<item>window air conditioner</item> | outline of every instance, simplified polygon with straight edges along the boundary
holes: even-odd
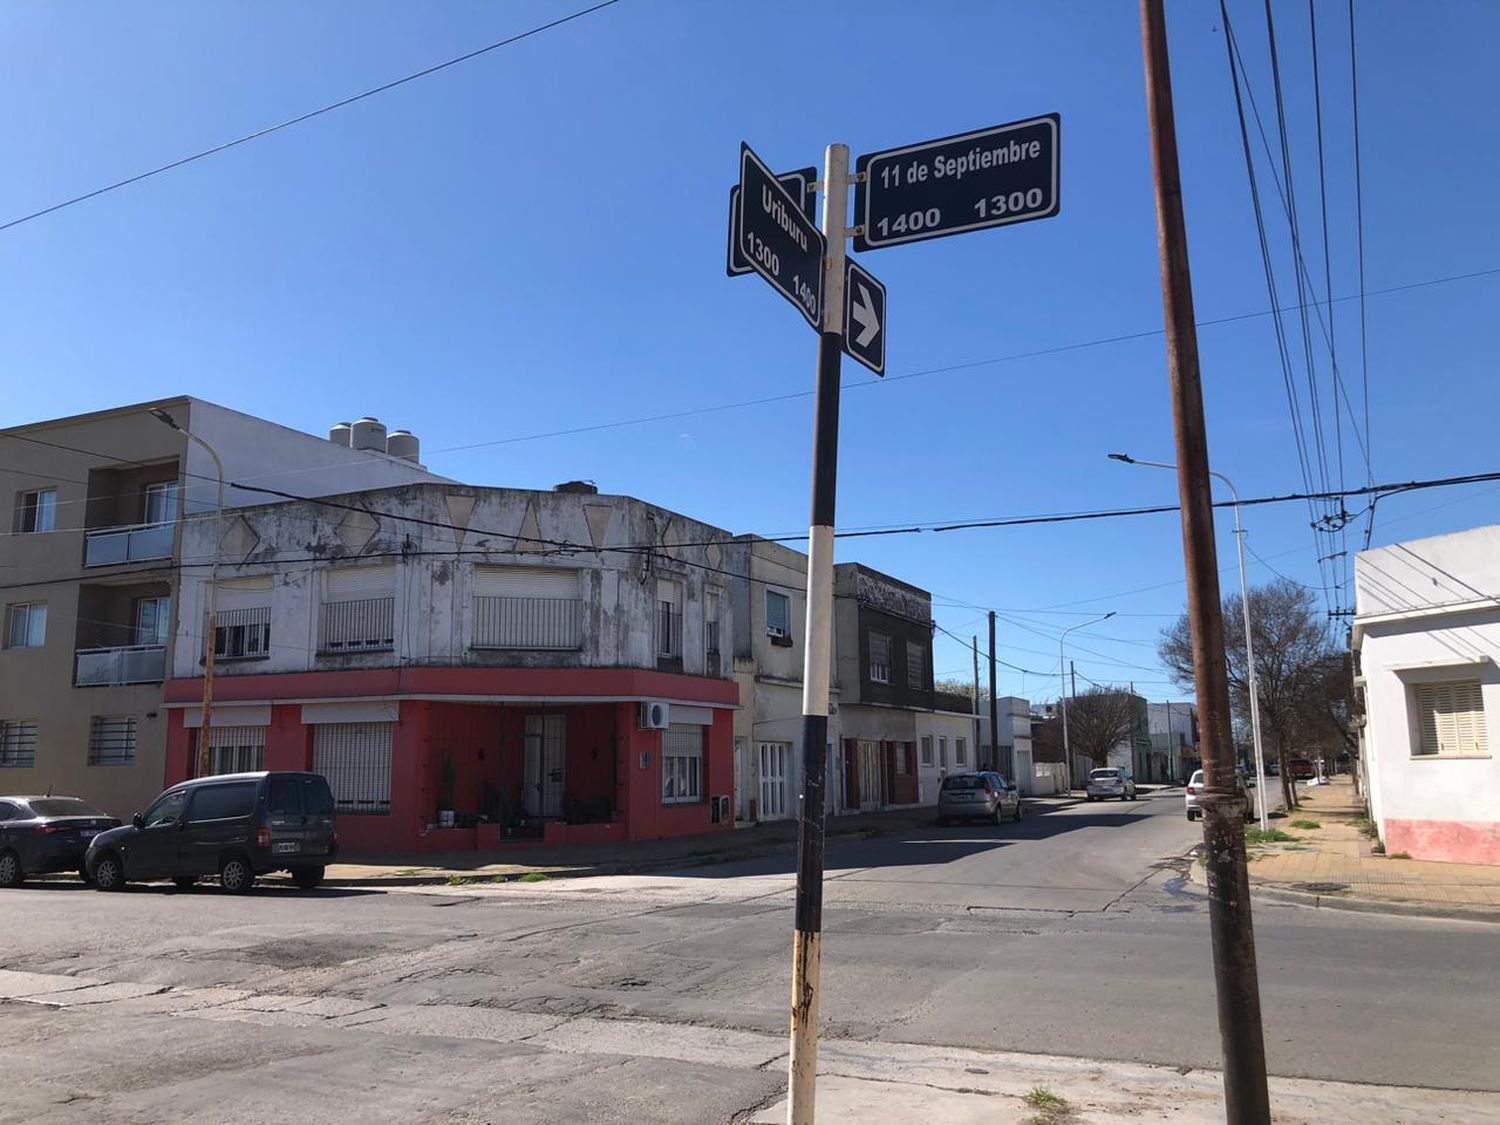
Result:
[[[642,701],[639,706],[638,721],[638,728],[642,730],[666,730],[670,723],[670,707],[668,703],[659,701]]]

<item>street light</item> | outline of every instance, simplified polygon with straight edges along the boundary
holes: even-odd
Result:
[[[1070,750],[1067,717],[1067,675],[1068,671],[1064,653],[1064,644],[1068,633],[1086,626],[1102,623],[1115,615],[1115,611],[1111,611],[1096,619],[1076,624],[1064,630],[1059,639],[1059,646],[1062,713],[1062,732],[1065,763],[1071,779],[1073,771],[1073,761]]]
[[[154,418],[201,446],[209,455],[215,467],[217,479],[217,491],[214,535],[204,648],[204,678],[201,722],[195,776],[206,776],[210,771],[210,750],[217,622],[218,557],[222,535],[222,523],[224,492],[224,477],[221,459],[210,444],[182,426],[164,409],[156,408],[149,412]]]
[[[1256,768],[1257,790],[1256,803],[1260,827],[1264,832],[1267,827],[1267,800],[1263,749],[1258,700],[1258,685],[1254,656],[1246,574],[1244,538],[1246,533],[1241,522],[1240,502],[1237,490],[1228,477],[1221,473],[1210,470],[1209,475],[1221,481],[1230,491],[1234,501],[1235,525],[1241,593],[1243,626],[1247,653],[1248,684],[1253,744]],[[1124,453],[1110,453],[1108,458],[1123,463],[1176,471],[1176,464],[1136,459]]]

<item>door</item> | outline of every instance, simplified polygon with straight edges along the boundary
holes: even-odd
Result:
[[[875,741],[859,740],[857,744],[858,752],[858,765],[860,777],[860,809],[865,810],[880,809],[885,803],[884,771],[881,750],[881,743]]]
[[[170,597],[137,597],[134,604],[134,637],[133,644],[145,646],[165,645],[169,630],[170,608]]]
[[[259,782],[247,781],[195,787],[187,808],[185,824],[180,832],[176,867],[167,874],[200,876],[217,874],[221,859],[230,850],[245,850],[254,833],[253,824],[258,798]],[[283,851],[291,841],[282,841]]]
[[[560,714],[526,716],[524,777],[526,807],[529,815],[550,818],[561,817],[565,778],[565,716]]]
[[[180,789],[163,794],[146,812],[143,825],[122,848],[127,877],[132,879],[145,880],[167,877],[177,868],[179,843],[189,791]]]
[[[306,840],[308,819],[303,806],[302,787],[297,779],[289,777],[271,777],[267,783],[267,825],[271,838],[272,854],[301,854]]]
[[[791,747],[789,743],[763,742],[759,744],[759,819],[764,820],[784,819],[789,816],[788,781],[790,770]]]
[[[748,743],[745,738],[736,738],[734,745],[734,766],[736,782],[735,789],[735,816],[737,820],[749,820],[750,788]]]

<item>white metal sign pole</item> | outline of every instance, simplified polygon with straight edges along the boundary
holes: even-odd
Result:
[[[791,1002],[788,1125],[814,1124],[819,1012],[818,1000],[823,879],[826,753],[831,680],[833,567],[840,379],[843,344],[845,261],[849,149],[836,143],[826,148],[822,229],[827,245],[824,261],[824,303],[819,343],[806,616],[803,710],[802,773]]]

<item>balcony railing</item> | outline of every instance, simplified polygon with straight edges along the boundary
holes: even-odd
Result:
[[[106,686],[163,682],[165,675],[165,647],[160,645],[137,645],[120,647],[81,649],[75,652],[75,686]]]
[[[268,658],[270,643],[270,607],[255,607],[226,610],[218,613],[215,643],[215,657],[217,661],[262,660]]]
[[[722,663],[720,647],[720,624],[716,621],[708,621],[705,625],[705,673],[711,677],[719,677],[722,673]]]
[[[663,608],[657,612],[656,637],[658,659],[680,659],[682,652],[682,614]]]
[[[101,529],[87,532],[85,547],[85,566],[89,567],[137,562],[171,557],[173,552],[174,523],[166,522]]]
[[[581,647],[582,603],[580,599],[521,597],[479,596],[475,598],[473,647],[496,649],[570,650]]]
[[[320,640],[320,650],[329,653],[388,650],[394,647],[394,598],[386,597],[325,603],[322,608]]]

